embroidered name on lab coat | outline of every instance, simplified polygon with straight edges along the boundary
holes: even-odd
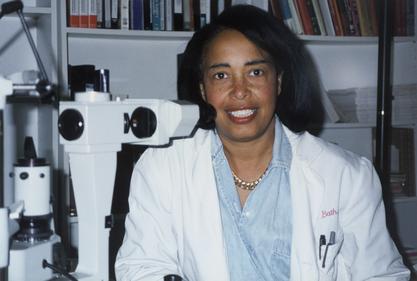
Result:
[[[337,212],[334,208],[330,210],[322,210],[321,213],[321,218],[323,218],[336,215],[338,214],[338,210]]]

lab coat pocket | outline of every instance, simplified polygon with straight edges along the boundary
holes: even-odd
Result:
[[[337,274],[338,260],[337,258],[343,243],[343,232],[338,232],[335,236],[334,243],[327,243],[323,248],[323,255],[319,261],[318,265],[320,274],[320,281],[329,281],[337,279]]]
[[[271,257],[271,266],[274,277],[274,280],[288,280],[290,275],[290,260],[291,248],[290,243],[280,239],[276,239],[274,243],[272,256]]]

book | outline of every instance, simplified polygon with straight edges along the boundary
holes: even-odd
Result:
[[[314,33],[311,18],[308,9],[307,5],[306,0],[294,0],[297,2],[295,2],[298,8],[300,15],[303,28],[304,32],[304,34],[309,35],[314,35]]]
[[[367,0],[356,0],[358,9],[359,20],[360,30],[362,36],[371,36],[375,35],[372,28],[371,17],[369,10],[369,1]]]
[[[293,19],[296,32],[294,33],[299,34],[303,34],[304,32],[301,19],[300,14],[296,5],[295,0],[288,0],[288,2]]]
[[[170,31],[174,30],[173,29],[173,0],[165,0],[165,30]]]
[[[183,3],[183,30],[186,31],[190,31],[192,30],[191,11],[192,9],[190,0],[184,0]]]
[[[103,10],[104,12],[103,11],[104,18],[103,16],[104,22],[104,28],[109,29],[110,29],[112,25],[110,24],[112,23],[111,20],[111,0],[104,0]]]
[[[289,4],[289,0],[276,0],[278,1],[278,5],[282,19],[285,25],[291,29],[294,33],[297,33],[296,27],[294,21],[294,19],[291,12]]]
[[[112,29],[116,29],[120,28],[120,24],[119,20],[120,16],[119,11],[120,7],[119,6],[119,0],[111,0],[111,27]]]
[[[143,10],[143,0],[130,0],[130,29],[135,30],[142,30],[144,29]]]
[[[192,30],[198,30],[200,27],[200,0],[190,0],[190,8],[191,6],[190,12],[191,26]]]
[[[336,36],[341,36],[345,35],[344,27],[343,26],[342,19],[340,15],[340,11],[337,2],[337,0],[328,0],[328,2],[330,10],[332,16],[333,24],[335,30]]]
[[[357,2],[356,0],[347,0],[350,16],[351,14],[351,18],[353,29],[353,33],[355,36],[359,36],[361,35],[360,28],[359,17],[359,13],[358,9]]]
[[[350,14],[348,10],[347,1],[349,0],[337,0],[337,5],[339,9],[340,19],[341,17],[342,26],[345,34],[343,35],[347,36],[351,36],[354,35],[353,27]]]
[[[79,27],[84,28],[88,28],[89,7],[89,0],[79,0],[80,16]]]
[[[159,0],[160,2],[160,25],[161,29],[159,30],[166,30],[165,17],[166,8],[165,7],[165,0]]]
[[[143,0],[143,20],[144,30],[152,30],[152,15],[151,4],[151,0]]]
[[[130,28],[130,4],[129,0],[120,0],[120,29],[125,30],[129,30]]]
[[[200,23],[199,28],[203,27],[205,25],[210,22],[210,1],[208,0],[199,0],[200,13],[199,17],[199,21]]]
[[[151,16],[152,30],[159,31],[165,30],[165,0],[151,0],[150,4],[151,4],[150,8],[151,12]]]
[[[376,36],[379,32],[379,24],[378,19],[379,19],[378,15],[379,7],[379,0],[366,0],[368,3],[370,17],[371,21],[372,31],[372,35]]]
[[[318,0],[318,4],[319,4],[326,32],[326,34],[330,36],[334,36],[336,35],[335,30],[333,24],[332,17],[329,6],[328,0]]]
[[[88,28],[97,28],[97,1],[95,0],[88,0],[89,4],[88,17]]]
[[[313,34],[314,35],[321,35],[320,26],[319,28],[318,18],[314,8],[312,0],[305,0],[306,4],[307,4],[307,8],[310,18],[312,24]]]
[[[97,21],[97,25],[96,23],[97,28],[104,28],[104,19],[103,21],[104,16],[103,11],[104,13],[103,7],[104,3],[103,0],[96,0],[96,5]]]
[[[314,10],[317,20],[317,21],[319,28],[321,36],[322,35],[327,35],[322,14],[320,8],[318,1],[319,0],[311,0],[313,5]]]
[[[279,5],[277,0],[269,0],[271,9],[271,11],[274,17],[277,18],[278,21],[283,21],[282,15],[280,11]],[[216,2],[218,1],[214,1],[212,2]]]
[[[173,28],[175,31],[179,31],[183,30],[184,25],[183,20],[183,4],[182,0],[174,0],[173,15]]]
[[[79,0],[69,0],[69,11],[68,26],[71,27],[79,27],[80,25],[80,11]]]

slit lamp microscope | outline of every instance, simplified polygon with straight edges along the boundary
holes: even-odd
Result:
[[[78,264],[74,273],[62,273],[65,280],[100,281],[109,281],[109,231],[112,225],[111,208],[117,161],[117,153],[125,143],[155,146],[167,146],[173,138],[190,136],[199,118],[198,106],[160,99],[138,99],[112,100],[108,92],[87,91],[76,93],[74,101],[64,101],[59,103],[58,129],[60,134],[59,141],[68,157],[78,218]],[[18,264],[9,265],[9,281],[36,280],[64,280],[54,278],[54,266],[43,261],[42,265],[32,262],[41,260],[52,261],[52,245],[60,240],[49,228],[51,213],[49,204],[50,190],[49,183],[41,182],[49,180],[49,168],[44,160],[37,157],[32,141],[28,139],[25,143],[25,157],[15,165],[15,203],[8,207],[0,208],[0,268],[7,267],[13,258],[13,249],[9,249],[9,237],[28,243],[27,249],[34,249],[33,245],[45,245],[30,255],[25,251]],[[1,15],[17,11],[36,58],[42,78],[36,85],[14,85],[10,80],[0,77],[0,109],[4,109],[5,97],[36,91],[40,98],[51,97],[54,93],[54,87],[49,81],[29,32],[22,13],[23,5],[21,1],[10,1],[2,5]],[[168,280],[181,280],[173,276],[167,276]],[[44,186],[41,194],[36,184]],[[34,183],[28,180],[33,178],[39,181]],[[13,236],[16,231],[18,235]]]

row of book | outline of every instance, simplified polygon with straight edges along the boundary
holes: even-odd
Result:
[[[295,33],[308,35],[349,36],[378,36],[378,31],[379,7],[383,3],[379,0],[279,0],[275,1],[271,1],[273,13],[284,21]],[[414,21],[414,0],[392,0],[393,32],[395,36],[413,36],[415,24]]]
[[[248,4],[256,6],[272,13],[279,20],[284,22],[295,34],[330,36],[378,36],[378,15],[380,0],[67,0],[68,20],[68,26],[73,27],[145,30],[190,31],[199,29],[226,8],[239,4]],[[414,0],[396,0],[393,4],[393,30],[395,36],[413,36],[415,24],[414,9]]]
[[[226,8],[232,5],[241,4],[249,4],[257,6],[265,10],[269,10],[268,0],[197,0],[67,0],[68,27],[72,27],[143,30],[191,31],[196,30],[208,23],[212,17],[217,15]]]

